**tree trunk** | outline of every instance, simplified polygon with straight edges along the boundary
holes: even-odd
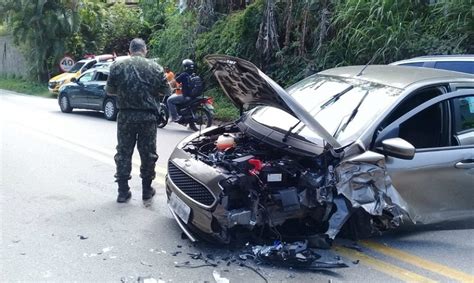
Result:
[[[289,2],[287,12],[286,29],[285,33],[284,48],[286,48],[289,46],[290,42],[291,29],[293,24],[293,20],[292,16],[293,12],[293,0],[288,0]]]
[[[299,51],[299,55],[302,56],[306,54],[306,50],[305,46],[306,42],[307,26],[307,22],[309,13],[309,2],[307,1],[305,7],[304,5],[303,15],[302,26],[300,42]]]
[[[328,6],[328,0],[321,0],[320,16],[319,33],[317,50],[319,50],[322,46],[327,36],[330,22],[330,12]]]
[[[197,31],[197,33],[201,33],[207,31],[213,24],[215,20],[215,12],[214,8],[216,4],[215,0],[201,0],[200,6],[198,8],[198,19],[199,25]]]
[[[260,26],[259,32],[256,44],[257,51],[260,52],[261,59],[266,64],[280,48],[278,41],[278,35],[276,25],[274,9],[275,7],[274,0],[266,0],[266,6]]]

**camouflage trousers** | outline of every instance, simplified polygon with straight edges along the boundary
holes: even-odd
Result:
[[[131,179],[132,161],[132,157],[135,146],[136,145],[141,158],[140,177],[145,180],[153,180],[155,177],[155,164],[158,159],[158,156],[156,150],[156,144],[157,126],[156,122],[128,123],[123,123],[117,122],[117,138],[118,144],[116,148],[117,152],[114,158],[116,165],[116,172],[115,177],[117,182],[122,182]]]

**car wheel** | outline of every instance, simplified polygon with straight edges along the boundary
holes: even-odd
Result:
[[[207,128],[211,126],[212,126],[213,119],[212,115],[210,111],[202,107],[198,107],[195,111],[196,119],[194,122],[189,122],[189,126],[193,131],[197,131],[202,128]]]
[[[108,120],[113,121],[115,121],[117,116],[118,111],[115,101],[112,99],[106,99],[104,103],[103,109],[105,118]]]
[[[73,108],[71,106],[69,99],[66,95],[62,94],[64,95],[60,95],[59,101],[59,105],[62,112],[64,113],[68,113],[72,112]]]
[[[160,103],[160,107],[157,126],[158,128],[162,128],[166,126],[168,122],[169,116],[169,114],[168,109],[166,105],[162,103]]]

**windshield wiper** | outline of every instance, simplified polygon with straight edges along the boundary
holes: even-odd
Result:
[[[293,129],[295,129],[301,122],[301,120],[299,121],[294,125],[287,130],[289,131],[287,131],[282,139],[283,142],[286,142]]]
[[[351,90],[355,86],[351,85],[345,89],[331,97],[331,98],[320,106],[320,109],[322,109],[337,101],[340,97]]]
[[[334,135],[335,138],[337,138],[338,134],[344,131],[348,125],[354,118],[358,112],[358,110],[361,105],[367,96],[369,92],[370,91],[366,91],[366,92],[361,99],[358,104],[353,110],[347,121],[343,124],[343,126],[338,129]]]

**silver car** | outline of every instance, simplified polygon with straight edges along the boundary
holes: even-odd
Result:
[[[313,237],[315,246],[325,246],[341,232],[354,236],[364,236],[399,226],[403,222],[430,223],[473,216],[474,201],[474,76],[453,72],[432,69],[382,65],[341,67],[324,71],[309,77],[284,90],[250,62],[225,55],[212,55],[205,57],[225,93],[242,112],[241,118],[232,123],[193,134],[179,143],[169,159],[166,183],[169,207],[179,225],[192,240],[199,238],[226,243],[240,237],[243,232],[256,236],[294,239],[300,237]]]

